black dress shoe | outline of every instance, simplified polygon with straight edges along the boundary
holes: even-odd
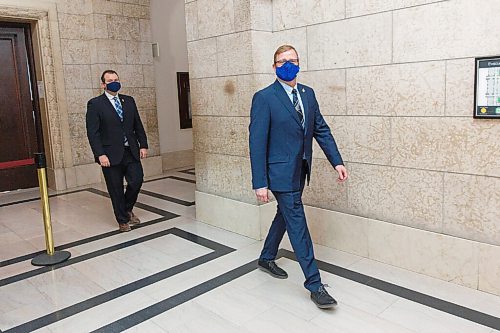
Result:
[[[331,308],[337,305],[337,301],[330,295],[328,293],[325,288],[325,285],[321,285],[317,292],[311,292],[311,297],[312,301],[316,304],[318,308],[325,309]]]
[[[264,271],[268,273],[272,276],[276,278],[282,279],[286,279],[289,275],[284,270],[278,267],[274,261],[267,261],[259,260],[258,263],[259,268]]]

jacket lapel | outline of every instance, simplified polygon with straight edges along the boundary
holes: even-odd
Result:
[[[104,93],[101,95],[102,101],[108,110],[107,112],[112,112],[117,120],[120,122],[121,122],[121,120],[117,113],[115,108],[111,101],[110,101],[105,93]],[[122,104],[122,108],[123,110],[123,106]],[[125,116],[125,111],[124,114]]]
[[[285,107],[286,109],[295,120],[300,127],[301,125],[297,113],[293,106],[287,94],[277,79],[274,84],[274,86],[275,94],[280,101]]]
[[[304,131],[307,132],[308,125],[307,127],[307,125],[309,121],[311,116],[309,112],[308,97],[306,91],[302,85],[301,84],[297,84],[297,88],[301,97],[301,99],[303,106],[304,110],[303,110],[305,118],[305,122]]]

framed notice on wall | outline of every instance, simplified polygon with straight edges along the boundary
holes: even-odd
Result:
[[[486,57],[484,58],[476,58],[475,90],[474,118],[496,118],[500,119],[500,57]]]

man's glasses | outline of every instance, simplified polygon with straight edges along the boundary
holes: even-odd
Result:
[[[298,65],[299,61],[299,59],[283,59],[275,61],[275,64],[283,65],[284,63],[289,62],[294,63],[292,64]]]

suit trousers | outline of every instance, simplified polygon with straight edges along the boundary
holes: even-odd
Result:
[[[111,200],[115,217],[119,224],[127,223],[129,221],[129,217],[128,213],[132,211],[138,197],[143,181],[144,176],[141,162],[135,159],[132,155],[129,147],[125,147],[123,158],[120,164],[102,168],[106,184]],[[125,177],[127,184],[126,189],[124,193],[123,181]]]
[[[321,280],[320,275],[314,255],[313,246],[307,224],[302,201],[302,196],[307,170],[307,162],[303,161],[301,177],[301,187],[299,191],[285,192],[272,191],[278,203],[277,212],[267,235],[261,255],[259,260],[270,261],[275,259],[277,255],[279,245],[284,235],[285,231],[287,232],[293,249],[306,279],[304,283],[305,288],[312,292],[316,292],[321,285]]]

